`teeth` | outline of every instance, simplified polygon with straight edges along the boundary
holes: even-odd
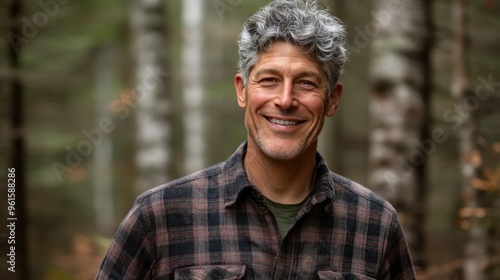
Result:
[[[299,123],[295,121],[293,121],[281,120],[277,119],[270,119],[270,123],[271,122],[275,124],[284,125],[295,125]]]

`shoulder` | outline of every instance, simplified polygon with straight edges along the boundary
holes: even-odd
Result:
[[[210,167],[185,176],[167,183],[155,187],[143,193],[137,197],[137,203],[143,204],[146,203],[153,203],[160,200],[176,200],[189,199],[196,195],[200,195],[200,192],[206,192],[210,186],[218,186],[223,179],[224,176],[223,163],[219,163]]]
[[[174,206],[181,207],[183,202],[186,207],[190,205],[185,202],[193,202],[202,201],[205,203],[219,203],[227,194],[237,193],[243,186],[248,184],[248,180],[244,168],[243,161],[243,157],[246,150],[246,143],[243,143],[227,160],[202,170],[172,181],[154,188],[145,192],[138,197],[136,202],[144,205],[161,205],[161,203],[170,203]]]
[[[377,214],[379,215],[384,214],[389,220],[397,219],[397,211],[388,201],[378,194],[366,187],[358,183],[347,178],[332,172],[330,172],[330,176],[333,182],[334,196],[335,203],[340,207],[344,207],[346,209],[356,208],[358,212],[362,213],[365,212],[370,215]]]

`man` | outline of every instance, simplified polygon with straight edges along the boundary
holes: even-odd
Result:
[[[245,110],[245,123],[249,137],[227,161],[151,190],[141,195],[121,225],[95,279],[416,279],[406,244],[396,212],[390,204],[369,190],[330,171],[322,157],[316,152],[318,139],[325,117],[333,116],[339,103],[343,87],[338,80],[347,56],[345,46],[345,31],[342,23],[312,2],[277,0],[264,7],[246,21],[239,39],[239,73],[234,77],[238,105]]]

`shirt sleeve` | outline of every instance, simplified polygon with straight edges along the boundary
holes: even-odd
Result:
[[[150,279],[152,274],[152,269],[154,262],[155,253],[149,236],[152,232],[152,226],[148,221],[140,203],[137,201],[123,221],[117,231],[106,254],[95,279]]]
[[[395,213],[388,238],[386,254],[377,279],[406,280],[410,280],[417,279],[406,240],[396,214]]]

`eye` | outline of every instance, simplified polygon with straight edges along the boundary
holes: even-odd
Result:
[[[301,80],[298,82],[298,86],[299,85],[303,88],[308,89],[312,89],[317,87],[315,82],[308,80]]]
[[[306,80],[303,80],[299,82],[299,83],[307,85],[314,85],[314,83],[310,81]]]
[[[271,86],[276,84],[280,81],[276,78],[272,77],[266,77],[259,80],[259,83],[264,86]]]

